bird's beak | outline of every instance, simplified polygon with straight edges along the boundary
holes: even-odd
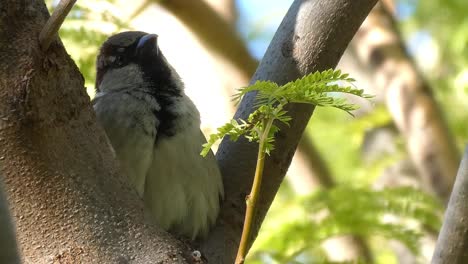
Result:
[[[137,54],[140,56],[149,56],[153,54],[158,55],[157,38],[159,37],[155,34],[148,34],[144,36],[139,40],[139,41],[136,48]]]

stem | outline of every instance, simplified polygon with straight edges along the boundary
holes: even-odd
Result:
[[[274,119],[270,118],[265,122],[267,123],[261,137],[259,141],[259,146],[258,150],[256,170],[252,187],[251,192],[246,198],[246,211],[243,229],[241,239],[236,257],[235,264],[240,264],[244,263],[247,252],[249,248],[250,239],[251,233],[251,228],[253,224],[253,220],[255,215],[255,210],[257,206],[258,197],[259,197],[263,173],[265,156],[265,150],[264,148],[265,142],[268,137]]]
[[[63,22],[77,0],[61,0],[48,20],[40,33],[39,38],[40,45],[42,50],[45,51],[47,50],[52,42],[56,37],[56,35]]]

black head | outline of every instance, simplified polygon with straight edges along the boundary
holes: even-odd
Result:
[[[136,87],[149,84],[153,87],[160,87],[163,89],[181,89],[178,87],[179,78],[162,54],[157,44],[157,35],[138,31],[127,31],[112,36],[105,41],[100,50],[97,60],[96,91],[98,92],[109,89],[117,89],[121,87],[129,86]]]

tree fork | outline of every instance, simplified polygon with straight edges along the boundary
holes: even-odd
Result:
[[[365,18],[377,1],[373,0],[337,0],[317,1],[295,0],[278,29],[264,57],[251,81],[251,85],[258,80],[270,80],[281,85],[317,70],[321,71],[335,67],[349,42]],[[210,262],[217,263],[231,263],[235,258],[237,245],[240,239],[245,209],[245,198],[250,189],[256,165],[257,145],[243,140],[232,142],[225,139],[221,144],[217,154],[225,185],[225,198],[217,224],[202,248]],[[265,161],[264,180],[262,184],[262,195],[259,200],[259,205],[253,229],[254,238],[287,170],[297,145],[313,111],[313,107],[301,105],[292,105],[287,109],[289,114],[293,119],[289,127],[282,127],[277,138],[275,149]],[[234,118],[246,119],[254,108],[255,94],[247,94],[241,102]]]

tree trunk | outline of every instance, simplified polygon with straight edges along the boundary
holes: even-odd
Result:
[[[408,151],[426,186],[437,194],[443,201],[447,201],[455,177],[459,159],[459,154],[428,84],[417,70],[413,62],[405,50],[394,20],[384,5],[378,4],[363,24],[351,43],[351,47],[363,65],[367,65],[368,69],[375,79],[375,86],[382,90],[375,93],[383,95],[384,99],[396,125],[405,138]]]
[[[270,80],[280,84],[296,79],[308,73],[335,67],[344,50],[366,16],[376,2],[373,0],[305,1],[295,0],[280,26],[251,82],[258,80]],[[226,194],[219,221],[216,227],[204,245],[209,261],[215,263],[229,263],[233,261],[237,245],[240,237],[245,209],[245,197],[250,190],[256,159],[257,145],[243,140],[234,143],[224,139],[217,153],[217,157],[223,174]],[[313,107],[297,104],[289,106],[289,113],[293,118],[290,127],[283,127],[277,136],[276,149],[266,161],[265,166],[265,176],[254,230],[258,230],[286,172],[303,131],[313,111]],[[242,101],[234,118],[247,118],[248,114],[252,112],[255,94],[248,94]]]
[[[5,189],[17,230],[18,241],[23,260],[28,263],[129,263],[187,263],[183,256],[189,256],[190,252],[186,247],[163,232],[145,224],[143,203],[127,181],[116,169],[116,163],[103,131],[96,123],[95,116],[83,84],[83,78],[59,41],[55,41],[46,53],[39,49],[38,35],[49,16],[43,1],[24,0],[20,1],[4,0],[0,2],[0,91],[0,154],[4,177]]]

